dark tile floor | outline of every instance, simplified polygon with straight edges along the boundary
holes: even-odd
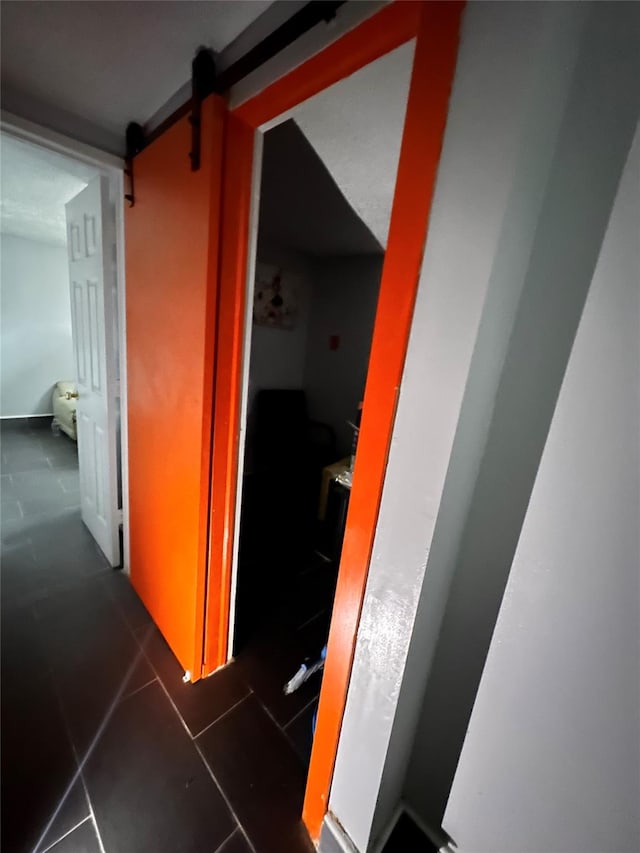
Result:
[[[384,848],[383,853],[437,853],[437,849],[430,841],[423,832],[406,812],[402,812]]]
[[[314,613],[313,590],[327,569],[311,563],[298,580],[304,609],[282,602],[289,618],[276,627],[262,624],[257,636],[247,641],[235,662],[197,685],[183,685],[181,670],[123,573],[110,569],[80,520],[76,445],[64,436],[54,436],[43,421],[1,422],[2,496],[2,850],[6,853],[27,851],[139,853],[309,853],[313,848],[300,820],[307,764],[311,746],[311,723],[321,682],[318,675],[289,698],[281,690],[308,651],[323,643],[328,611]]]

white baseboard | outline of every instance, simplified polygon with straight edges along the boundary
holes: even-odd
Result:
[[[339,823],[329,811],[324,817],[318,849],[319,853],[359,853],[359,852]]]
[[[0,420],[24,420],[32,418],[36,418],[53,417],[53,412],[48,413],[27,414],[19,415],[0,415]]]

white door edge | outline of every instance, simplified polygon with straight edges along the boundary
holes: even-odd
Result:
[[[242,503],[249,383],[250,358],[252,333],[253,299],[257,253],[257,246],[262,168],[263,140],[264,134],[258,130],[254,132],[254,142],[251,197],[249,219],[249,234],[245,288],[245,314],[243,322],[242,375],[241,384],[237,475],[231,574],[231,586],[229,600],[229,613],[227,643],[227,661],[232,660],[235,637],[235,619],[238,578],[239,544]]]

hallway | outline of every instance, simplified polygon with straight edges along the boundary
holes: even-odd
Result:
[[[296,669],[303,653],[288,636],[272,635],[266,655],[249,651],[233,664],[194,686],[181,683],[182,671],[125,576],[107,565],[80,520],[76,445],[64,436],[51,435],[48,419],[2,423],[2,850],[8,853],[31,851],[129,853],[191,851],[198,853],[305,853],[314,850],[300,821],[310,740],[310,724],[320,681],[310,681],[292,697],[284,697],[280,687]]]

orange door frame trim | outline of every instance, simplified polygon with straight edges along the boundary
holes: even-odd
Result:
[[[409,40],[417,38],[387,246],[383,268],[364,399],[360,437],[336,593],[303,813],[303,818],[312,838],[318,839],[327,804],[354,653],[356,634],[365,588],[404,363],[455,68],[463,2],[415,2],[396,0],[229,114],[226,127],[219,290],[212,467],[209,566],[203,675],[226,663],[237,483],[246,281],[248,259],[254,137],[262,125]]]

